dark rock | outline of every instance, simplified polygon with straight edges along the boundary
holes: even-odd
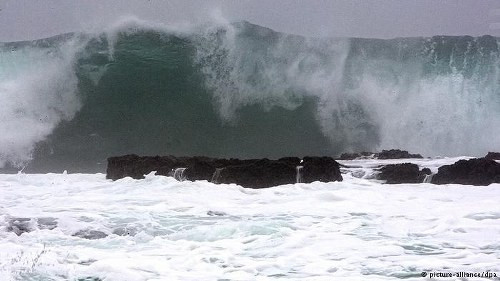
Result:
[[[51,230],[57,227],[57,219],[48,217],[46,218],[13,218],[8,221],[7,228],[6,230],[9,232],[13,232],[19,236],[24,233],[28,233],[37,229],[46,229]]]
[[[396,149],[392,149],[390,150],[382,150],[382,152],[376,153],[369,152],[351,153],[344,153],[337,159],[342,160],[352,160],[362,158],[360,159],[366,158],[391,159],[397,159],[420,158],[424,158],[419,154],[411,154],[407,151]]]
[[[432,171],[428,168],[423,168],[421,171],[422,174],[427,175],[431,175],[432,173]]]
[[[175,168],[175,164],[178,162],[176,158],[169,156],[161,157],[157,156],[153,157],[140,157],[136,155],[126,155],[124,156],[108,158],[107,178],[115,180],[126,177],[131,177],[135,179],[140,179],[144,178],[144,175],[156,170],[158,175],[167,175]]]
[[[11,232],[12,232],[19,236],[23,234],[23,233],[27,233],[33,231],[35,228],[35,221],[30,218],[13,218],[9,220],[6,231]]]
[[[79,265],[83,265],[88,266],[96,262],[98,260],[92,259],[85,259],[87,260],[82,260],[78,262]]]
[[[77,232],[72,235],[73,236],[85,239],[93,240],[100,239],[104,238],[108,236],[107,234],[101,231],[93,230],[85,229],[87,230],[81,230]]]
[[[302,182],[306,183],[310,183],[316,181],[324,182],[339,181],[343,180],[340,170],[339,164],[335,160],[330,157],[304,157],[302,164],[303,168],[301,169],[302,175]]]
[[[143,179],[145,175],[155,170],[157,175],[172,176],[176,168],[186,168],[183,175],[187,180],[210,180],[217,168],[223,167],[229,165],[236,165],[244,163],[251,160],[228,159],[230,160],[204,157],[185,157],[163,156],[146,156],[142,157],[135,155],[124,155],[126,156],[112,157],[108,158],[107,175],[105,176],[109,179],[115,180],[126,177],[131,177],[135,179]]]
[[[137,234],[137,230],[135,228],[127,227],[119,227],[115,229],[114,229],[112,233],[119,236],[134,236]]]
[[[77,281],[102,281],[104,280],[98,277],[80,277],[82,278],[78,278]]]
[[[492,183],[500,183],[500,164],[493,160],[484,158],[476,158],[478,159],[460,160],[453,164],[443,166],[438,169],[438,173],[434,175],[431,182],[435,184],[455,184],[478,185],[488,185]]]
[[[211,210],[207,212],[207,215],[212,216],[225,216],[228,215],[224,212],[218,211],[211,211]]]
[[[190,161],[186,161],[185,165],[187,169],[186,169],[184,174],[186,178],[193,181],[196,180],[207,180],[211,179],[217,167],[219,166],[217,162],[209,158],[204,159],[199,157],[195,157]]]
[[[417,158],[424,158],[419,154],[411,154],[407,151],[405,151],[397,149],[393,149],[389,150],[383,150],[382,152],[375,154],[376,158],[381,159],[398,159]]]
[[[297,157],[284,157],[277,160],[280,162],[288,164],[297,167],[295,166],[300,165],[301,161],[301,159]]]
[[[353,160],[359,157],[360,157],[362,156],[358,153],[342,153],[340,157],[337,159],[342,160]]]
[[[275,161],[267,159],[261,159],[249,164],[234,165],[223,167],[220,172],[218,180],[219,183],[235,183],[244,187],[257,188],[263,188],[280,185],[295,183],[296,181],[296,166],[287,161]]]
[[[39,229],[45,229],[52,230],[56,228],[57,226],[57,221],[55,218],[47,217],[37,218],[37,225]]]
[[[359,153],[345,153],[341,154],[341,156],[337,159],[342,160],[352,160],[365,157],[369,157],[375,155],[375,153],[369,152],[363,152]]]
[[[289,157],[276,160],[263,159],[259,160],[251,160],[254,162],[247,162],[236,165],[231,165],[221,168],[218,182],[223,183],[235,183],[245,187],[258,188],[269,187],[279,185],[296,183],[297,177],[297,166],[302,166],[300,171],[301,175],[301,182],[308,183],[316,181],[326,182],[335,181],[342,181],[339,164],[332,157],[304,157],[301,163],[300,158],[292,157]]]
[[[385,180],[387,184],[417,183],[422,183],[426,175],[432,174],[429,168],[425,168],[420,171],[418,165],[411,163],[403,163],[401,164],[392,164],[384,166],[380,168],[380,172],[377,177],[377,178],[381,180]]]
[[[500,153],[498,152],[488,152],[488,153],[485,157],[485,159],[498,160],[500,160]]]
[[[297,179],[297,166],[304,166],[301,170],[303,182],[322,181],[326,182],[338,180],[342,180],[338,163],[330,157],[304,157],[302,164],[300,158],[294,157],[287,157],[276,160],[262,159],[251,159],[247,160],[233,159],[222,159],[203,157],[178,157],[170,156],[140,157],[136,155],[127,155],[119,157],[112,157],[108,159],[107,178],[114,180],[129,176],[136,179],[144,178],[144,175],[156,170],[158,175],[174,176],[176,169],[183,168],[182,177],[177,175],[179,180],[205,180],[217,183],[235,183],[244,187],[255,188],[262,188],[285,184],[295,183]]]

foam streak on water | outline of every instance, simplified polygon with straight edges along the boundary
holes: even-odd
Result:
[[[385,185],[344,174],[344,182],[287,185],[263,190],[244,189],[235,185],[216,185],[206,182],[179,182],[172,178],[151,175],[142,180],[123,179],[115,182],[109,181],[101,174],[56,174],[34,175],[0,175],[0,280],[75,280],[88,277],[97,277],[103,280],[330,280],[394,280],[402,278],[421,280],[420,271],[447,271],[500,272],[500,208],[497,197],[500,185],[496,184],[485,187],[457,186],[436,186],[429,184],[399,185]],[[9,221],[15,217],[32,219],[26,225],[34,231],[20,235],[7,231]],[[75,232],[91,234],[91,230],[104,232],[108,237],[93,240],[72,236]],[[57,226],[49,231],[47,218],[56,219]]]

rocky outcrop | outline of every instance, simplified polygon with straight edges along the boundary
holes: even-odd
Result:
[[[338,181],[342,181],[339,164],[333,159],[329,157],[304,157],[301,164],[303,168],[301,170],[301,182],[310,183],[316,181],[325,182]]]
[[[354,152],[356,153],[344,153],[337,159],[342,160],[352,160],[360,158],[373,157],[375,156],[375,153],[369,152],[362,152],[358,153]]]
[[[86,230],[81,230],[73,234],[72,236],[90,240],[93,240],[105,238],[108,236],[107,234],[101,231],[88,229],[84,229]]]
[[[433,176],[432,183],[437,184],[455,184],[478,185],[488,185],[492,183],[500,183],[500,164],[493,160],[484,158],[476,158],[478,159],[460,160],[453,164],[440,167],[437,174]]]
[[[24,233],[27,233],[32,231],[35,229],[34,224],[34,223],[31,218],[13,218],[8,222],[7,229],[5,229],[9,232],[12,232],[19,236]]]
[[[125,226],[123,227],[119,227],[115,229],[114,229],[112,233],[119,236],[134,236],[136,235],[138,230],[134,227]]]
[[[381,159],[399,159],[418,158],[424,158],[419,154],[411,154],[407,151],[396,149],[392,149],[390,150],[384,150],[381,152],[376,154],[376,158]]]
[[[104,281],[98,277],[80,277],[82,278],[78,278],[77,281]]]
[[[235,183],[245,187],[262,188],[286,184],[295,183],[296,179],[296,167],[299,162],[291,163],[287,161],[279,161],[281,160],[274,161],[267,159],[263,159],[247,164],[231,165],[221,168],[219,176],[216,181],[219,183]]]
[[[376,153],[371,152],[349,153],[344,153],[337,159],[342,160],[346,160],[363,159],[367,158],[382,159],[399,159],[420,158],[424,158],[419,154],[412,154],[407,151],[402,150],[398,149],[391,149],[389,150],[382,150],[382,152]]]
[[[51,230],[57,227],[57,219],[48,217],[36,218],[26,218],[18,217],[16,218],[10,218],[7,223],[6,231],[14,233],[19,236],[24,233],[28,233],[37,229],[46,229]]]
[[[385,180],[387,184],[417,183],[422,183],[427,175],[430,175],[431,173],[430,169],[426,168],[419,170],[419,166],[415,164],[411,163],[403,163],[401,164],[392,164],[383,166],[379,171],[377,178],[381,180]]]
[[[162,157],[158,156],[152,157],[140,157],[136,155],[126,155],[124,156],[108,158],[107,174],[106,178],[115,180],[126,177],[131,177],[135,179],[139,179],[144,178],[144,175],[149,173],[152,171],[156,171],[158,175],[168,175],[175,166],[178,161],[175,157],[167,156]]]
[[[168,156],[142,157],[135,155],[126,155],[124,156],[108,158],[107,178],[115,180],[125,177],[131,177],[137,179],[144,178],[145,174],[155,171],[157,175],[173,176],[179,179],[196,180],[206,180],[216,183],[235,183],[244,187],[255,188],[262,188],[285,184],[296,183],[298,178],[303,182],[307,183],[315,181],[329,182],[342,180],[339,165],[335,160],[329,157],[306,157],[302,159],[295,157],[287,157],[276,160],[262,159],[241,160],[237,159],[222,159],[203,157],[180,157]]]
[[[500,152],[488,152],[488,153],[485,157],[485,159],[498,160],[500,160]]]

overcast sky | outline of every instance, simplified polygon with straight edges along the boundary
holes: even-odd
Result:
[[[234,0],[230,1],[190,0],[173,0],[169,1],[151,0],[136,1],[130,0],[70,0],[0,0],[0,41],[24,40],[45,37],[71,31],[77,31],[109,24],[124,16],[135,16],[141,19],[157,22],[172,23],[201,22],[206,21],[217,12],[230,21],[245,20],[281,31],[298,34],[315,36],[366,37],[388,38],[405,36],[456,35],[481,35],[485,34],[500,35],[500,0],[306,0]]]

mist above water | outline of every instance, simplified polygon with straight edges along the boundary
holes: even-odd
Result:
[[[405,38],[389,40],[367,39],[314,39],[274,33],[270,30],[249,24],[238,24],[228,28],[209,52],[203,49],[202,58],[220,58],[212,54],[224,52],[224,63],[211,62],[203,69],[209,85],[213,90],[222,118],[232,120],[238,108],[251,104],[262,104],[268,107],[279,106],[293,110],[304,98],[311,97],[317,101],[316,117],[323,131],[333,145],[347,151],[372,150],[397,147],[420,152],[426,155],[481,155],[488,151],[500,148],[500,108],[498,43],[496,38],[488,36],[474,38],[467,36],[459,37]]]
[[[310,38],[280,33],[245,22],[230,24],[222,19],[204,27],[196,26],[181,29],[135,20],[126,20],[96,34],[74,34],[54,39],[20,43],[4,43],[0,48],[0,91],[3,101],[0,105],[0,128],[5,134],[0,140],[0,164],[10,163],[21,167],[33,158],[50,159],[63,165],[82,155],[88,155],[87,164],[96,163],[111,155],[125,153],[160,154],[203,154],[212,156],[263,157],[312,154],[338,154],[342,152],[391,148],[400,148],[428,155],[483,155],[489,150],[500,150],[500,109],[498,43],[495,37],[458,37],[406,38],[387,40],[347,38]]]

